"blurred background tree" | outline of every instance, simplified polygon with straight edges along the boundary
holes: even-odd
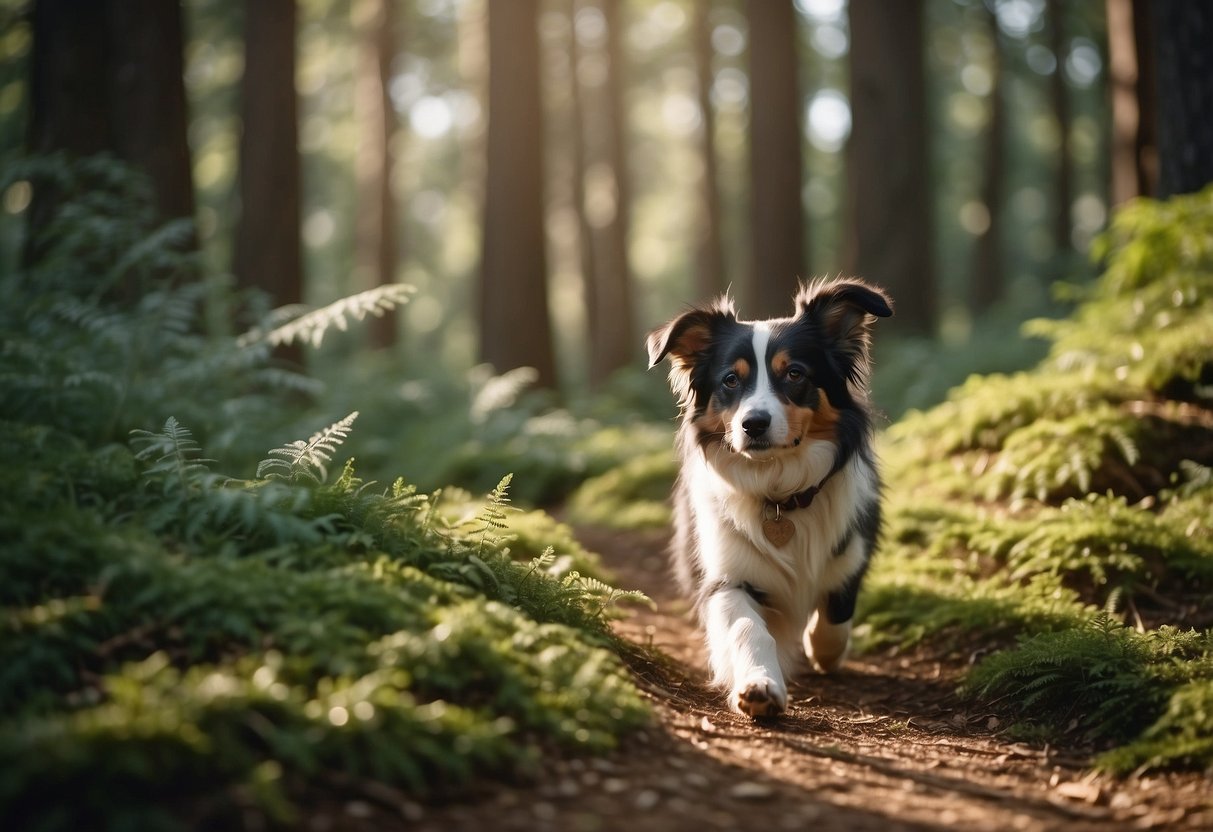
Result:
[[[155,209],[160,220],[194,216],[195,204],[187,136],[187,104],[183,76],[182,9],[177,5],[150,0],[90,2],[86,0],[49,0],[29,6],[27,24],[18,22],[19,7],[4,11],[14,27],[5,27],[8,57],[26,59],[24,78],[10,65],[6,89],[8,119],[16,121],[4,130],[10,136],[24,132],[26,151],[39,155],[60,153],[71,156],[111,155],[149,172]],[[33,192],[29,201],[24,256],[27,263],[41,256],[43,246],[39,236],[65,194],[50,185]]]
[[[1109,0],[1104,4],[1033,0],[922,0],[893,4],[838,0],[539,0],[497,4],[479,0],[272,0],[186,0],[182,4],[5,0],[0,6],[0,163],[31,153],[114,154],[150,172],[162,216],[193,216],[207,271],[265,291],[269,304],[323,303],[388,281],[417,287],[414,302],[312,362],[315,374],[340,369],[369,342],[399,379],[460,375],[482,360],[501,371],[534,366],[539,384],[568,394],[609,386],[642,366],[640,334],[689,303],[729,288],[750,316],[785,313],[796,279],[849,271],[888,286],[897,302],[899,339],[887,339],[878,362],[877,398],[890,414],[929,404],[969,372],[1014,369],[1041,355],[1017,335],[1022,319],[1057,310],[1051,287],[1056,280],[1083,281],[1093,270],[1084,253],[1113,206],[1139,193],[1190,191],[1211,176],[1208,4]],[[37,256],[37,234],[56,193],[18,178],[4,185],[0,253],[7,268]]]
[[[295,89],[297,12],[295,0],[245,0],[244,7],[244,68],[240,90],[239,193],[239,218],[236,225],[231,269],[239,286],[263,291],[275,306],[300,304],[304,295],[304,270],[301,234],[301,168],[298,146],[297,94]],[[295,363],[303,361],[300,345],[284,348],[282,357]],[[255,320],[243,320],[242,325],[252,325]]]
[[[847,237],[844,271],[863,276],[885,287],[896,300],[896,328],[907,333],[930,336],[937,330],[938,302],[932,258],[931,173],[928,162],[928,121],[922,117],[926,110],[923,1],[917,0],[888,4],[875,0],[851,0],[849,5],[852,130],[847,161],[848,185]]]
[[[746,7],[749,30],[749,94],[750,183],[752,268],[747,277],[749,291],[742,293],[750,316],[769,317],[788,314],[788,297],[795,292],[796,280],[805,276],[805,225],[803,219],[801,183],[804,179],[800,122],[796,13],[791,0],[747,0]]]

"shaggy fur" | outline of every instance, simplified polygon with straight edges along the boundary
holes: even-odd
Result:
[[[890,301],[881,290],[855,280],[837,280],[804,286],[796,296],[794,317],[764,321],[741,321],[728,297],[689,311],[647,336],[650,367],[670,357],[670,383],[683,412],[677,439],[681,468],[675,491],[674,567],[683,589],[693,598],[706,635],[714,682],[728,691],[731,708],[755,717],[779,714],[787,707],[787,678],[804,669],[806,656],[821,671],[835,670],[846,657],[856,597],[880,528],[880,483],[871,441],[871,416],[868,402],[869,334],[872,321],[892,314]]]

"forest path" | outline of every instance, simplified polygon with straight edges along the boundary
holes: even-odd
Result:
[[[630,832],[730,829],[876,830],[938,828],[989,830],[1213,829],[1210,781],[1196,774],[1172,774],[1121,781],[1088,773],[1086,758],[1071,751],[1017,743],[999,734],[997,714],[969,707],[955,695],[966,657],[889,651],[852,658],[838,675],[811,675],[794,681],[789,711],[782,719],[758,723],[727,711],[722,695],[705,688],[703,640],[666,571],[666,535],[579,529],[579,538],[615,572],[621,586],[642,589],[657,602],[657,611],[638,610],[617,623],[618,631],[636,643],[651,643],[674,659],[670,666],[636,665],[631,670],[653,702],[655,725],[606,758],[558,761],[533,786],[496,786],[469,803],[412,807],[410,829],[623,830]]]

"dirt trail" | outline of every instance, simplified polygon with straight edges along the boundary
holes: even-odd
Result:
[[[495,786],[474,800],[446,806],[406,804],[389,813],[416,830],[626,830],[630,832],[730,829],[874,830],[940,828],[986,830],[1213,829],[1213,782],[1197,774],[1165,775],[1121,781],[1089,774],[1078,751],[1020,744],[1000,735],[997,714],[969,708],[954,694],[966,657],[889,652],[853,658],[837,676],[807,676],[793,684],[790,712],[779,720],[759,724],[728,712],[720,695],[705,689],[702,639],[665,574],[664,535],[582,531],[581,538],[616,572],[622,585],[643,589],[658,603],[658,612],[640,611],[616,625],[632,641],[655,644],[675,660],[671,667],[635,666],[636,677],[653,700],[656,724],[607,759],[560,761],[535,786]],[[362,806],[326,828],[385,828],[385,806]]]

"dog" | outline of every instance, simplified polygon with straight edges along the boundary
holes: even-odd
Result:
[[[838,669],[848,654],[855,602],[881,527],[881,484],[872,443],[872,414],[867,387],[870,368],[870,329],[876,318],[892,316],[892,301],[881,289],[859,280],[836,279],[800,286],[793,317],[760,321],[740,320],[727,294],[708,305],[693,308],[647,335],[649,369],[670,357],[669,381],[682,413],[676,443],[680,467],[674,491],[673,565],[680,587],[694,600],[696,613],[705,631],[713,684],[727,690],[730,708],[753,718],[777,716],[788,708],[787,679],[807,669],[806,657],[822,673]]]

